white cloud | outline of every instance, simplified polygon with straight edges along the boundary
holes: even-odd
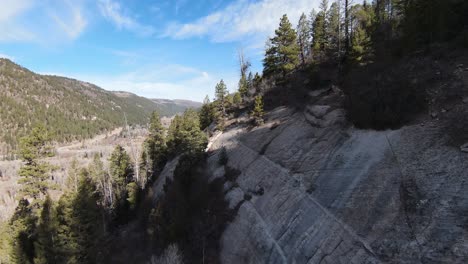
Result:
[[[47,44],[54,42],[68,40],[73,40],[80,36],[85,29],[87,21],[83,14],[81,6],[83,2],[82,0],[50,0],[46,1],[32,0],[2,0],[2,7],[0,10],[0,42],[35,42]]]
[[[63,14],[64,10],[61,10],[62,16],[59,15],[57,11],[51,12],[51,16],[60,28],[67,34],[70,39],[74,39],[78,37],[84,30],[87,25],[87,21],[84,17],[81,10],[78,6],[74,6],[70,1],[65,1],[65,3],[68,8],[67,12]],[[67,18],[70,18],[70,21],[67,21]]]
[[[154,34],[155,31],[153,27],[141,24],[129,15],[126,15],[123,9],[119,3],[111,0],[99,0],[99,8],[103,16],[114,24],[119,29],[123,29],[131,31],[143,36],[148,36]]]
[[[279,20],[283,14],[287,14],[292,23],[296,24],[302,12],[309,13],[313,8],[317,8],[319,0],[263,0],[259,1],[239,0],[218,11],[187,24],[173,23],[167,27],[163,36],[178,39],[184,39],[192,37],[201,37],[206,36],[215,42],[220,42],[241,41],[248,38],[257,45],[261,44],[262,48],[267,36],[271,35],[278,26]]]
[[[8,41],[29,40],[33,39],[34,35],[26,30],[23,25],[20,24],[14,19],[18,16],[23,13],[32,8],[33,4],[32,0],[2,0],[2,8],[0,8],[0,41]]]

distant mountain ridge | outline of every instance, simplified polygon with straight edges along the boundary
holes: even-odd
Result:
[[[196,109],[201,107],[202,103],[189,100],[176,99],[172,100],[168,99],[152,99],[150,100],[166,109],[170,112],[175,113],[181,113],[185,111],[186,109],[190,108],[194,108]]]
[[[38,123],[46,125],[56,141],[69,141],[77,139],[89,138],[95,135],[123,125],[125,122],[124,113],[127,118],[129,124],[146,124],[150,114],[157,109],[162,116],[172,116],[191,107],[196,107],[197,103],[184,100],[167,100],[159,99],[155,101],[127,92],[110,92],[90,83],[64,77],[37,74],[7,59],[0,58],[0,128],[0,154],[10,153],[17,148],[19,138],[27,134],[31,127]]]

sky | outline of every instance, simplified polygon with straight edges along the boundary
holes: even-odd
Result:
[[[239,77],[238,62],[238,50],[243,50],[246,56],[252,63],[252,71],[262,72],[262,60],[266,39],[272,36],[279,23],[281,16],[286,13],[295,27],[302,12],[309,14],[313,8],[317,9],[319,0],[135,0],[0,0],[0,57],[5,57],[37,73],[65,76],[93,83],[107,90],[126,91],[150,98],[185,99],[200,101],[208,94],[213,99],[215,86],[222,78],[226,82],[229,90],[235,91]]]

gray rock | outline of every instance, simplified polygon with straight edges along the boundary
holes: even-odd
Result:
[[[440,128],[436,125],[421,126],[417,123],[394,131],[363,131],[341,125],[345,122],[343,109],[337,109],[324,115],[319,119],[310,113],[289,113],[287,119],[278,114],[282,121],[275,130],[260,128],[249,131],[239,127],[226,131],[213,142],[212,149],[228,146],[229,166],[243,172],[236,180],[240,190],[233,189],[227,196],[231,207],[239,203],[241,192],[246,193],[261,186],[264,190],[263,195],[253,196],[252,200],[243,202],[236,217],[228,226],[221,239],[221,263],[427,263],[468,263],[468,233],[466,209],[468,205],[468,184],[465,180],[468,163],[458,150],[450,147],[440,138]],[[310,116],[316,120],[321,126],[311,126]],[[218,162],[213,155],[208,163]]]
[[[465,144],[460,147],[460,149],[463,153],[464,152],[468,153],[468,143]]]

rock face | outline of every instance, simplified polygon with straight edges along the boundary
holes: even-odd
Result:
[[[468,263],[468,154],[446,144],[447,139],[435,120],[427,120],[425,126],[415,125],[392,131],[365,131],[345,126],[343,110],[335,107],[323,105],[323,100],[298,113],[286,108],[279,108],[268,114],[265,125],[251,130],[240,125],[226,131],[212,142],[210,151],[218,151],[223,145],[228,150],[228,166],[243,172],[236,180],[238,188],[229,188],[226,196],[232,208],[239,207],[236,218],[227,228],[222,238],[222,263]],[[217,167],[217,155],[213,155],[209,161],[212,167]]]

